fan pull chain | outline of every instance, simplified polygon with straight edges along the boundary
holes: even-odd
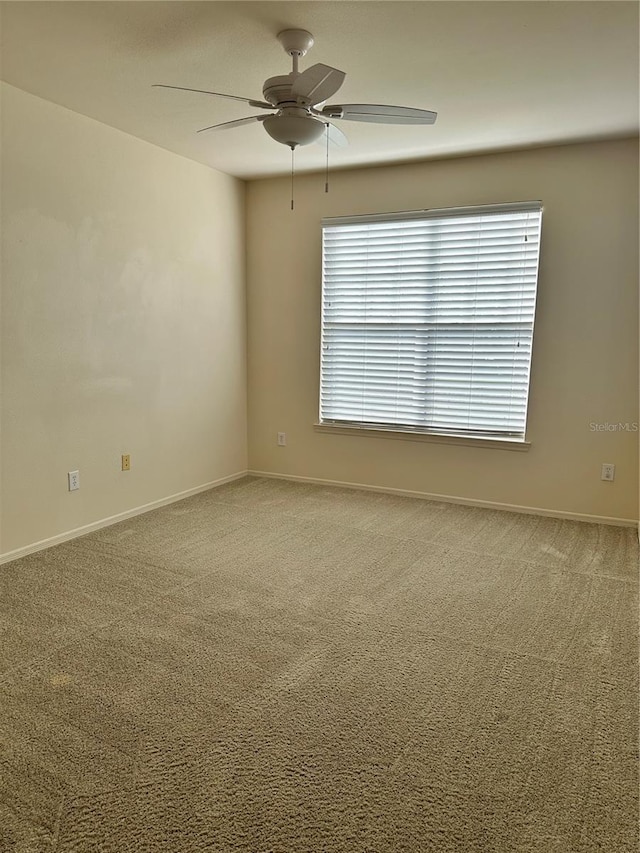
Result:
[[[295,151],[293,144],[291,147],[291,210],[294,211],[294,149]]]
[[[329,130],[330,126],[328,122],[326,125],[326,162],[325,185],[325,193],[329,193]]]

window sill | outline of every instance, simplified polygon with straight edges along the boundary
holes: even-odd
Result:
[[[437,433],[423,433],[392,428],[382,428],[362,427],[357,425],[314,423],[314,430],[320,433],[370,437],[454,445],[458,445],[517,451],[528,451],[531,446],[530,442],[517,439],[512,439],[476,436],[472,437],[461,435],[445,435]]]

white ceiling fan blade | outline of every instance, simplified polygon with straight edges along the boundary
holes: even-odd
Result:
[[[333,147],[347,147],[349,143],[348,139],[344,133],[337,127],[329,122],[325,122],[326,126],[325,132],[316,142],[316,144],[326,146],[327,135],[329,139],[329,144]]]
[[[292,87],[292,94],[306,105],[314,105],[322,102],[336,93],[344,81],[346,74],[339,70],[323,64],[319,63],[308,68],[297,77]]]
[[[332,105],[326,106],[321,110],[321,115],[333,118],[356,121],[381,123],[385,124],[430,125],[435,123],[437,116],[437,112],[414,108],[385,105],[363,104],[348,104],[344,105]]]
[[[157,87],[206,94],[244,102],[256,108],[273,109],[273,105],[263,101],[259,101],[237,96],[204,90],[163,84],[152,84],[152,87]]]
[[[261,122],[270,116],[262,115],[255,115],[218,124],[199,129],[198,133],[211,130],[224,130],[249,124],[255,122]]]

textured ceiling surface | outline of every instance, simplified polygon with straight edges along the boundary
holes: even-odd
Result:
[[[309,29],[316,41],[300,68],[320,61],[346,71],[346,82],[331,102],[387,103],[437,110],[439,119],[434,127],[384,126],[343,121],[340,126],[350,139],[350,147],[332,151],[332,167],[377,164],[636,134],[638,130],[638,2],[432,2],[377,1],[257,2],[151,2],[2,2],[2,79],[15,86],[199,162],[244,179],[287,172],[291,163],[288,149],[270,139],[259,124],[223,131],[196,134],[197,128],[250,115],[256,110],[241,103],[204,95],[151,88],[153,82],[208,89],[259,99],[265,78],[290,71],[290,61],[275,37],[280,30],[292,27]],[[324,147],[311,145],[297,151],[298,171],[323,168]]]

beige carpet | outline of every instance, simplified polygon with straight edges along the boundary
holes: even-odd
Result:
[[[0,567],[0,850],[18,853],[189,853],[199,851],[258,853],[467,853],[637,851],[638,737],[638,557],[635,531],[367,493],[248,478]]]

